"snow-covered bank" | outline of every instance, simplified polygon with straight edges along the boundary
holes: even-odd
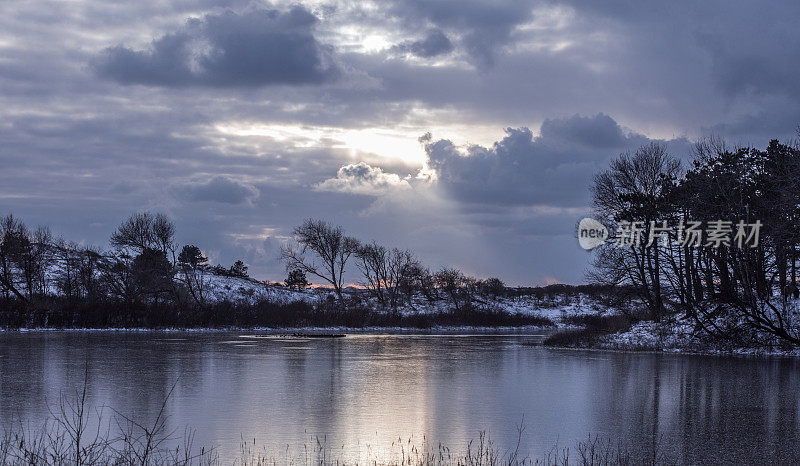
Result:
[[[268,284],[251,279],[224,276],[208,275],[205,294],[206,300],[211,303],[226,301],[253,303],[263,300],[284,304],[295,301],[301,301],[313,304],[336,298],[331,289],[322,287],[297,290],[274,284]],[[558,327],[567,326],[566,321],[571,316],[590,314],[616,313],[616,311],[583,294],[570,295],[560,294],[544,299],[529,294],[518,296],[507,296],[489,297],[477,300],[476,305],[498,311],[550,319]],[[400,304],[396,312],[405,315],[428,314],[446,312],[452,308],[452,304],[446,299],[429,300],[420,295],[415,295],[408,301]],[[350,287],[345,290],[345,295],[377,311],[381,307],[367,290]]]
[[[204,287],[203,294],[206,301],[212,303],[226,301],[253,303],[262,300],[283,303],[295,301],[302,301],[312,303],[325,299],[330,292],[324,288],[296,290],[273,284],[269,284],[252,279],[208,274],[204,279],[203,283]]]
[[[203,306],[182,309],[183,315],[151,318],[106,320],[50,319],[50,313],[39,319],[28,319],[17,324],[28,328],[0,330],[4,333],[17,332],[135,332],[196,333],[238,332],[244,334],[280,335],[310,333],[328,334],[489,335],[537,335],[550,346],[592,348],[605,350],[685,353],[799,356],[800,350],[764,347],[733,347],[698,335],[694,328],[673,316],[670,322],[655,323],[645,321],[634,323],[624,315],[643,315],[631,303],[590,291],[508,288],[499,296],[472,292],[470,305],[457,308],[444,292],[427,298],[420,293],[408,297],[394,310],[381,306],[368,290],[352,287],[345,290],[345,308],[344,312],[331,290],[322,287],[298,290],[246,278],[207,274],[202,291]],[[114,312],[113,305],[89,310],[101,315]],[[631,307],[624,310],[608,303]],[[101,328],[105,322],[113,323],[110,328]]]
[[[595,347],[602,349],[606,349],[630,351],[648,351],[678,353],[721,355],[766,356],[800,356],[800,349],[783,349],[775,347],[741,347],[728,345],[698,336],[688,324],[680,322],[667,323],[645,322],[639,322],[626,331],[607,335],[599,339]]]

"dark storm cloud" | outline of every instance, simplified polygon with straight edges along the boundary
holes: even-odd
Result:
[[[398,0],[394,6],[394,12],[411,24],[432,24],[446,31],[451,31],[461,36],[461,45],[469,55],[478,60],[482,66],[490,66],[494,63],[495,55],[500,48],[511,42],[513,30],[516,26],[525,22],[531,17],[533,4],[529,1],[521,0],[507,0],[488,2],[477,0],[442,0],[438,1],[418,0]]]
[[[633,139],[637,139],[636,135],[625,136],[622,129],[614,119],[607,115],[600,113],[592,117],[584,117],[577,114],[565,119],[548,119],[543,122],[540,131],[541,135],[538,141],[543,144],[560,146],[569,148],[574,145],[600,150],[619,148],[629,144]]]
[[[100,75],[125,84],[138,84],[172,86],[203,85],[210,86],[254,86],[274,84],[318,84],[332,79],[338,74],[330,56],[330,50],[315,39],[312,31],[318,19],[302,6],[296,6],[286,12],[275,10],[258,10],[242,13],[227,11],[217,15],[209,14],[200,19],[190,19],[180,31],[166,34],[154,41],[149,50],[136,50],[120,45],[107,48],[93,65]]]
[[[191,201],[203,201],[216,202],[230,204],[239,204],[247,202],[252,202],[259,194],[258,190],[252,185],[234,180],[229,177],[223,176],[215,176],[206,181],[191,182],[177,188],[180,193],[184,194],[187,199]]]
[[[641,134],[627,133],[610,117],[601,113],[591,117],[574,116],[563,119],[548,119],[541,126],[540,135],[535,137],[529,128],[507,128],[505,137],[488,148],[476,145],[468,147],[465,154],[450,140],[432,141],[429,134],[424,137],[428,166],[436,172],[438,184],[457,199],[466,202],[497,206],[532,205],[559,207],[583,206],[588,204],[588,188],[593,174],[604,167],[612,157],[627,150],[633,150],[651,140]],[[685,157],[691,145],[683,139],[670,141],[669,147],[675,156]]]
[[[797,58],[800,53],[800,38],[796,32],[797,21],[785,19],[779,20],[764,31],[760,41],[755,43],[743,41],[736,36],[730,40],[704,34],[702,40],[704,45],[712,56],[712,73],[719,88],[729,96],[734,96],[751,93],[757,95],[778,95],[790,97],[797,101],[800,94],[800,81],[797,77],[800,73],[800,62]]]
[[[755,123],[757,128],[774,125],[775,111],[785,122],[772,137],[785,137],[789,128],[800,119],[800,111],[786,112],[786,107],[800,105],[800,84],[796,77],[800,71],[800,38],[796,18],[800,17],[800,3],[791,0],[772,2],[768,5],[758,2],[731,2],[722,0],[702,2],[681,1],[653,3],[645,2],[572,0],[568,2],[578,14],[614,29],[619,36],[628,39],[624,44],[637,51],[637,70],[658,69],[664,76],[663,82],[685,95],[694,95],[698,89],[707,93],[705,98],[683,104],[685,109],[703,107],[700,112],[715,108],[726,110],[710,118],[727,119],[731,126],[702,124],[706,128],[737,128],[737,132],[727,133],[733,137],[747,140],[748,130],[742,122]],[[669,71],[667,67],[680,72],[682,76]],[[760,136],[757,143],[764,143]]]
[[[697,2],[664,2],[658,3],[617,1],[600,3],[591,1],[569,1],[580,12],[596,17],[608,18],[637,35],[651,48],[657,42],[668,43],[662,33],[670,34],[674,37],[689,37],[697,49],[705,52],[710,59],[712,77],[719,88],[730,96],[747,93],[762,94],[777,93],[797,98],[800,93],[800,86],[796,77],[800,71],[800,63],[796,58],[800,52],[800,35],[797,28],[797,19],[800,15],[800,3],[791,1],[772,2],[768,7],[759,2],[737,2],[719,1]],[[647,30],[660,32],[648,37]],[[682,62],[689,63],[686,56]],[[686,49],[680,48],[680,52],[685,53]],[[671,32],[664,31],[666,25]]]
[[[422,58],[429,58],[447,54],[453,51],[454,47],[449,38],[438,28],[428,32],[424,39],[404,42],[396,48],[400,51],[407,52]]]

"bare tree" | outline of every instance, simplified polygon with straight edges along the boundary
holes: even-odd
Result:
[[[282,248],[281,257],[286,266],[287,270],[298,269],[322,279],[332,285],[340,301],[343,301],[343,277],[347,261],[359,249],[359,242],[355,239],[345,235],[341,227],[335,227],[324,221],[319,220],[307,219],[304,223],[294,229],[293,234],[296,245],[289,244]],[[310,258],[305,255],[310,251],[316,258]]]
[[[429,269],[417,261],[408,268],[407,273],[407,280],[401,283],[401,291],[409,301],[417,290],[425,297],[428,302],[432,302],[439,298],[438,296],[433,275]]]
[[[137,288],[131,266],[132,259],[129,255],[124,254],[104,256],[98,261],[97,265],[101,282],[111,297],[122,300],[129,305],[134,302],[137,296],[136,292]]]
[[[152,247],[155,240],[152,228],[153,216],[148,212],[142,212],[133,214],[119,225],[115,231],[111,235],[110,242],[113,247],[121,249],[132,249],[139,253],[146,248]]]
[[[592,192],[594,207],[601,218],[612,224],[622,221],[640,222],[644,227],[655,221],[669,220],[672,210],[668,197],[674,181],[680,173],[680,161],[666,153],[665,147],[656,143],[641,146],[633,155],[626,153],[612,161],[610,169],[595,176]],[[620,255],[600,254],[594,264],[604,273],[624,279],[637,286],[654,319],[658,320],[664,309],[664,299],[662,291],[664,251],[657,242],[649,242],[646,229],[640,241],[632,244]],[[627,276],[619,276],[621,270],[627,271]]]
[[[491,277],[484,280],[480,280],[478,284],[479,293],[484,296],[495,298],[501,297],[505,292],[505,285],[503,281],[499,278],[495,277]]]
[[[174,238],[175,234],[175,227],[171,220],[165,215],[161,213],[157,213],[153,219],[152,224],[152,229],[155,246],[165,254],[170,253],[174,256],[175,248]],[[173,263],[175,258],[173,256]]]
[[[85,247],[80,250],[78,255],[79,259],[77,271],[78,279],[78,283],[81,291],[85,297],[96,298],[101,294],[102,290],[98,276],[100,264],[105,259],[99,250],[89,247]]]
[[[358,266],[362,273],[364,280],[362,283],[378,301],[381,306],[387,305],[385,291],[389,284],[389,274],[386,248],[374,242],[366,244],[359,247],[355,253],[358,260]]]
[[[154,215],[149,212],[141,212],[133,214],[119,225],[111,237],[110,242],[116,248],[126,250],[140,254],[146,249],[153,249],[161,251],[165,254],[174,253],[174,242],[175,228],[173,223],[161,212]]]
[[[433,276],[436,287],[445,293],[455,308],[457,312],[462,310],[464,306],[470,301],[470,296],[467,288],[471,280],[463,274],[460,270],[448,267],[444,267]]]
[[[399,303],[400,297],[405,295],[403,291],[412,287],[416,276],[417,272],[422,269],[420,262],[414,256],[410,250],[401,250],[394,247],[388,256],[387,261],[388,278],[386,287],[388,300],[391,307],[395,309]]]
[[[32,234],[30,239],[31,247],[30,251],[29,264],[31,280],[30,282],[35,294],[42,296],[48,292],[48,282],[49,272],[54,263],[53,248],[53,237],[49,227],[43,226],[39,226]]]
[[[65,296],[69,299],[80,297],[80,290],[78,270],[80,266],[80,248],[78,244],[74,242],[68,241],[62,238],[57,238],[53,245],[53,249],[54,259],[57,265],[57,286]]]
[[[0,260],[2,267],[2,278],[1,282],[6,289],[19,297],[21,293],[15,282],[19,282],[25,289],[28,300],[43,295],[47,292],[47,272],[52,262],[52,236],[48,227],[39,227],[31,232],[24,223],[17,221],[10,215],[2,220],[3,237],[0,247]]]
[[[399,303],[402,290],[411,286],[414,278],[414,272],[420,267],[410,250],[402,250],[395,248],[390,251],[374,242],[361,246],[356,253],[359,260],[358,265],[365,279],[362,284],[373,294],[381,305],[396,309]]]
[[[110,237],[110,244],[118,250],[118,254],[101,263],[102,276],[105,284],[113,293],[127,302],[131,302],[141,295],[150,295],[157,301],[160,295],[169,292],[176,300],[181,298],[172,279],[174,272],[173,266],[176,262],[174,237],[175,233],[174,224],[162,213],[141,212],[133,214],[120,224]]]

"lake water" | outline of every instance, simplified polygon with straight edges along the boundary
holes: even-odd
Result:
[[[684,463],[731,461],[736,463],[795,462],[800,458],[800,364],[795,359],[756,359],[557,350],[534,345],[542,336],[442,336],[356,335],[338,339],[296,339],[241,333],[214,333],[0,332],[0,423],[41,424],[62,393],[73,393],[82,386],[88,362],[88,399],[94,407],[106,406],[139,420],[154,419],[171,387],[176,386],[166,405],[169,426],[182,432],[186,425],[196,429],[195,444],[216,445],[223,460],[236,458],[242,438],[264,447],[277,458],[297,457],[319,439],[333,457],[347,460],[382,459],[398,454],[398,439],[420,446],[444,443],[456,452],[485,430],[499,448],[510,449],[517,441],[517,426],[524,417],[525,429],[520,450],[536,458],[556,445],[573,447],[590,433],[635,448],[648,448],[655,440],[672,459]]]

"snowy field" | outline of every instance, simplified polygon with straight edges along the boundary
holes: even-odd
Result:
[[[316,303],[335,298],[334,292],[327,288],[313,288],[302,290],[294,290],[275,284],[268,284],[250,279],[208,275],[206,298],[209,302],[229,301],[251,303],[261,300],[283,303],[298,301]],[[531,295],[516,297],[476,298],[475,304],[491,309],[511,313],[543,317],[551,320],[559,327],[565,325],[564,320],[570,316],[585,314],[604,314],[616,312],[583,295],[571,296],[557,295],[547,300],[540,300]],[[421,313],[435,313],[449,311],[453,306],[447,299],[439,299],[432,302],[421,296],[415,296],[408,302],[398,307],[398,312],[409,315]],[[345,290],[348,297],[358,297],[364,304],[377,310],[381,307],[368,291],[351,287]]]

